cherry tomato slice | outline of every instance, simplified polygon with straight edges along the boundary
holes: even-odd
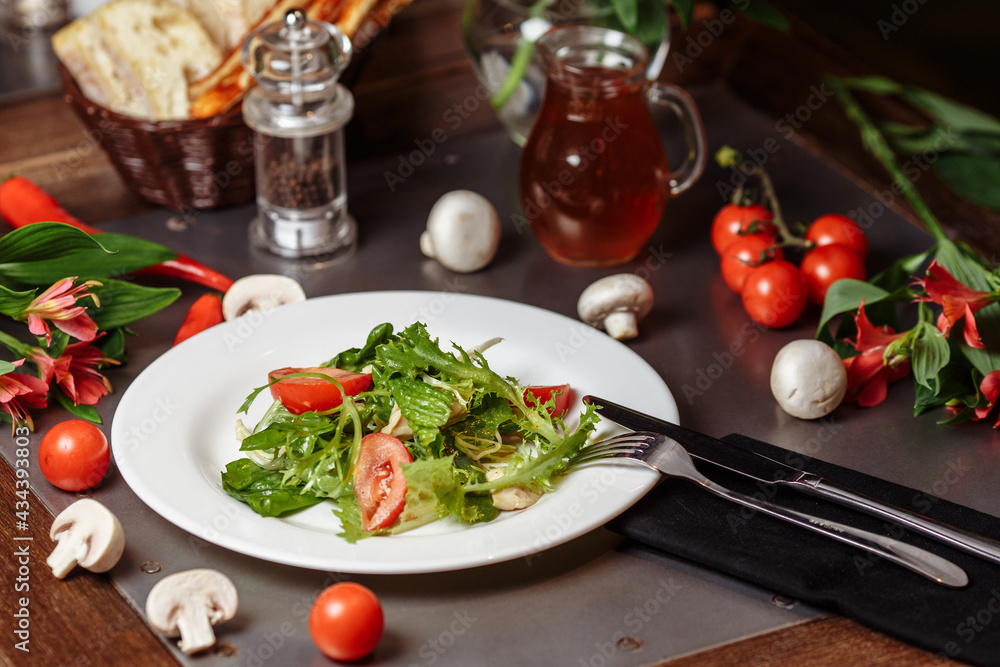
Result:
[[[336,383],[321,378],[307,377],[289,377],[270,385],[270,391],[273,397],[281,402],[291,413],[300,414],[309,411],[326,411],[339,406],[344,399]],[[269,382],[294,373],[313,373],[325,375],[340,383],[347,395],[352,396],[371,388],[372,380],[371,374],[356,373],[335,368],[321,367],[298,368],[286,367],[269,372]]]
[[[727,204],[720,209],[713,220],[711,235],[712,244],[718,254],[722,254],[726,247],[747,233],[761,233],[774,238],[778,235],[774,225],[766,224],[773,219],[769,210],[760,204],[755,204],[744,206],[733,204]]]
[[[761,261],[765,253],[772,246],[774,238],[765,234],[746,234],[741,236],[727,247],[722,253],[720,263],[720,269],[724,280],[731,290],[740,293],[747,276]],[[773,248],[769,256],[774,259],[783,259],[784,255],[780,248]]]
[[[813,221],[807,230],[805,238],[817,246],[836,244],[848,245],[862,260],[867,259],[868,249],[868,242],[865,234],[861,227],[853,220],[846,216],[838,214],[828,214],[819,217]]]
[[[364,657],[374,650],[382,637],[384,629],[384,613],[377,597],[369,588],[353,582],[341,582],[324,589],[317,598],[310,611],[308,623],[310,635],[314,643],[326,656],[339,661],[352,661]]]
[[[568,412],[573,396],[571,388],[569,384],[552,386],[540,386],[534,385],[526,387],[524,394],[524,403],[530,407],[534,407],[545,403],[554,397],[554,406],[549,415],[556,417],[564,417]]]
[[[757,267],[747,276],[741,295],[745,310],[755,321],[769,328],[781,328],[794,323],[802,313],[808,301],[806,281],[802,273],[794,264],[784,260],[775,260]]]
[[[838,280],[846,278],[865,281],[866,273],[863,261],[852,248],[841,244],[832,244],[817,247],[805,254],[800,267],[806,281],[810,299],[817,304],[822,305],[829,287]]]
[[[73,419],[56,424],[43,437],[38,450],[39,467],[44,477],[55,486],[66,491],[78,492],[91,488],[101,482],[110,467],[110,449],[106,438],[102,431],[93,424],[85,420]]]
[[[412,457],[401,440],[391,435],[383,433],[370,433],[362,438],[354,479],[354,491],[361,513],[363,529],[367,531],[372,531],[390,526],[400,515],[404,507],[407,487],[401,464],[412,462]]]

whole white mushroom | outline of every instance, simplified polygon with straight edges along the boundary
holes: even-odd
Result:
[[[436,260],[448,269],[461,273],[469,273],[482,269],[491,262],[498,249],[501,232],[499,218],[492,204],[480,194],[467,190],[456,190],[445,194],[434,204],[428,216],[427,227],[420,239],[420,248],[425,255]]]
[[[651,311],[654,299],[652,288],[646,280],[634,274],[614,274],[597,280],[586,288],[578,299],[577,309],[580,319],[594,327],[605,329],[609,336],[618,340],[635,338],[638,334],[637,322]]]
[[[803,419],[815,419],[830,414],[841,402],[847,390],[847,374],[843,361],[833,349],[821,341],[812,339],[799,339],[786,344],[776,355],[772,367],[770,382],[772,393],[779,404],[788,414]]]

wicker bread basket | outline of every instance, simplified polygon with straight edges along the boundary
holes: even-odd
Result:
[[[61,63],[57,63],[65,98],[93,137],[101,146],[128,187],[149,201],[179,211],[186,209],[206,209],[245,203],[253,199],[254,181],[253,133],[243,122],[240,104],[212,118],[174,121],[152,121],[119,114],[85,97],[73,77]]]

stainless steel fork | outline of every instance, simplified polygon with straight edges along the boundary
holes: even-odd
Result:
[[[650,432],[633,432],[609,438],[584,447],[572,461],[573,466],[609,458],[621,458],[638,462],[667,476],[685,479],[696,483],[718,496],[763,513],[789,522],[872,553],[916,572],[940,584],[956,588],[965,586],[969,581],[966,573],[954,563],[925,550],[892,538],[823,519],[738,493],[714,482],[700,473],[694,465],[688,452],[676,441],[666,436]]]

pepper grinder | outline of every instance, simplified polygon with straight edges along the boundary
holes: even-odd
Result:
[[[337,81],[351,58],[351,42],[339,29],[328,23],[308,19],[300,9],[291,9],[278,21],[263,25],[248,36],[242,48],[242,63],[258,83],[247,94],[243,103],[244,120],[253,131],[258,214],[249,227],[252,245],[284,258],[305,259],[321,263],[345,256],[355,249],[357,236],[356,223],[347,212],[346,169],[344,154],[343,128],[352,116],[355,102],[350,91]]]

